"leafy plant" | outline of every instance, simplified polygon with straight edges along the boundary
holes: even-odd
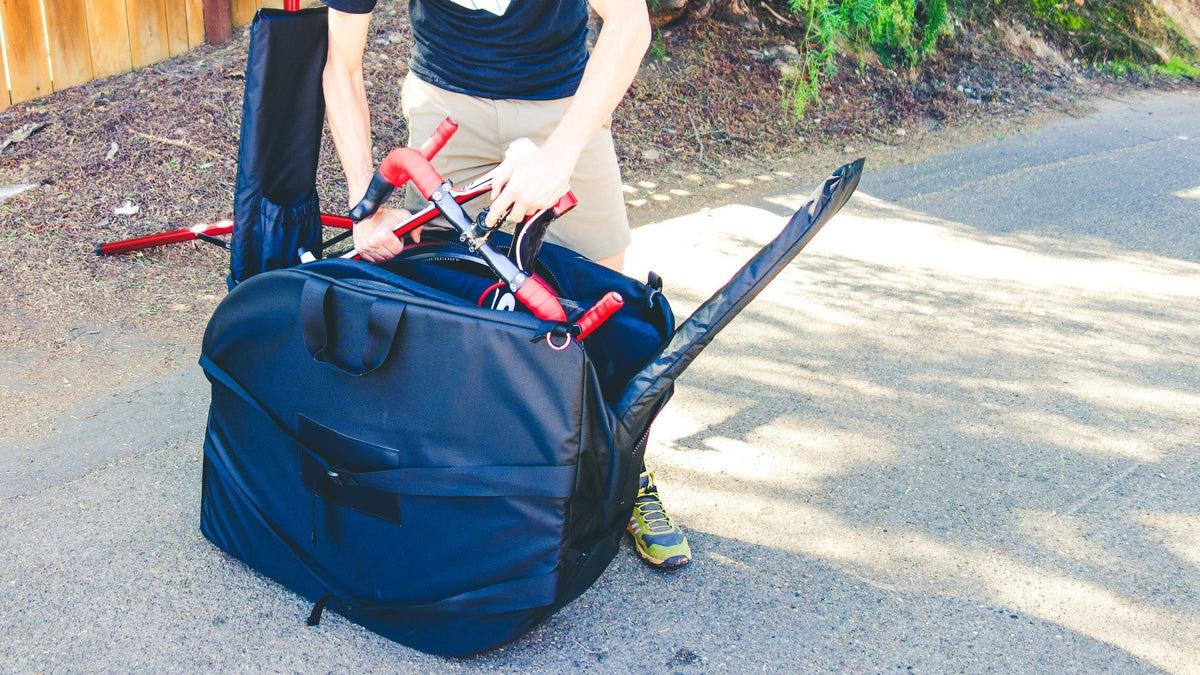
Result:
[[[1157,68],[1159,72],[1165,75],[1189,78],[1194,80],[1200,77],[1200,69],[1194,64],[1188,63],[1176,57],[1172,57],[1167,64],[1158,66]]]
[[[792,11],[804,19],[805,33],[800,45],[801,55],[798,69],[784,77],[785,105],[796,117],[802,116],[808,105],[818,97],[821,81],[837,73],[837,56],[845,50],[876,53],[884,64],[894,67],[912,69],[934,54],[939,39],[952,34],[952,23],[947,0],[789,0]]]
[[[665,42],[661,30],[656,29],[653,34],[652,40],[648,51],[649,57],[655,61],[661,61],[666,58],[667,52]]]

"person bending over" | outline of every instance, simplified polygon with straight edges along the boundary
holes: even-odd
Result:
[[[644,0],[412,0],[409,9],[414,39],[408,73],[401,91],[402,110],[407,121],[410,145],[419,145],[446,116],[460,122],[453,142],[433,159],[434,167],[457,185],[476,179],[499,165],[510,142],[525,136],[539,145],[536,152],[503,166],[494,177],[487,225],[494,226],[502,214],[517,220],[554,205],[569,187],[582,205],[553,222],[545,237],[620,273],[631,238],[619,169],[610,131],[611,115],[634,79],[652,34]],[[363,76],[363,57],[375,0],[322,0],[329,8],[329,51],[323,79],[328,121],[347,180],[349,205],[359,203],[374,173],[369,110]],[[628,527],[640,556],[658,569],[674,569],[689,563],[692,554],[685,536],[662,507],[652,473],[643,469],[636,505]],[[406,210],[384,208],[353,227],[353,243],[364,259],[377,263],[401,252],[404,244],[392,232],[399,222],[424,204],[415,190],[406,190]],[[587,43],[589,4],[604,22],[590,55]]]

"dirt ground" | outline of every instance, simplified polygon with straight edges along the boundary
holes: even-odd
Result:
[[[95,256],[95,244],[230,219],[248,38],[244,35],[225,46],[209,46],[133,73],[93,82],[0,113],[0,186],[37,185],[0,203],[0,405],[0,436],[44,432],[50,418],[88,396],[193,362],[209,315],[226,292],[227,252],[207,243],[193,242],[111,257]],[[660,35],[661,58],[651,58],[613,120],[632,219],[639,224],[728,202],[743,194],[759,194],[816,181],[848,158],[865,155],[876,167],[909,161],[963,142],[1012,133],[1050,116],[1077,113],[1094,97],[1134,88],[1196,86],[1182,81],[1114,81],[1063,59],[1019,29],[1004,27],[960,40],[962,46],[917,77],[849,59],[802,120],[788,117],[781,103],[779,58],[786,58],[787,27],[765,17],[777,30],[753,33],[703,20],[665,29]],[[407,141],[397,99],[409,42],[406,10],[397,2],[377,10],[367,61],[378,156]],[[327,134],[317,183],[327,211],[345,202],[343,178]]]

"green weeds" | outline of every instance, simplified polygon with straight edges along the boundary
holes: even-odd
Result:
[[[1200,69],[1194,64],[1186,62],[1176,57],[1172,57],[1167,64],[1163,65],[1157,66],[1157,70],[1164,75],[1188,78],[1194,80],[1200,77]]]
[[[666,45],[661,30],[656,29],[653,34],[652,40],[648,50],[648,54],[651,59],[655,61],[663,61],[667,55]]]
[[[1145,79],[1150,79],[1156,74],[1169,77],[1196,79],[1200,74],[1200,68],[1192,64],[1175,57],[1173,57],[1165,64],[1144,65],[1127,59],[1118,59],[1095,64],[1094,68],[1099,72],[1114,77],[1133,77]]]
[[[885,67],[910,72],[918,69],[953,39],[956,21],[985,27],[997,22],[1018,22],[1045,36],[1065,54],[1110,75],[1198,77],[1200,46],[1190,42],[1181,29],[1150,0],[1065,1],[1061,0],[788,0],[791,11],[800,19],[805,31],[799,45],[800,61],[782,75],[785,107],[796,117],[802,117],[808,106],[819,98],[822,84],[837,74],[839,58],[857,53],[861,62],[873,53]]]
[[[801,55],[799,67],[784,76],[785,106],[799,118],[810,103],[817,99],[822,81],[837,74],[837,56],[845,52],[859,53],[874,52],[886,66],[903,69],[914,69],[935,53],[939,39],[952,35],[953,23],[949,13],[948,0],[789,0],[792,12],[803,18],[806,31],[799,47]]]

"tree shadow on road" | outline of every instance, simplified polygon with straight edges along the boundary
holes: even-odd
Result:
[[[1200,478],[1191,457],[1200,445],[1200,366],[1200,265],[1094,241],[1078,255],[1061,255],[1076,246],[1070,236],[1056,248],[1030,245],[1029,235],[984,231],[861,196],[710,347],[678,384],[677,395],[656,424],[649,459],[679,520],[706,535],[808,558],[864,581],[871,589],[944,604],[1006,608],[1042,622],[1042,627],[1008,642],[1008,654],[1039,654],[1051,664],[1077,666],[1081,657],[1056,637],[1065,629],[1170,672],[1186,672],[1200,664],[1200,499],[1193,488]],[[752,207],[734,206],[683,222],[638,231],[652,250],[662,250],[659,237],[684,226],[695,247],[659,265],[679,306],[694,306],[782,224],[777,218]],[[961,636],[958,628],[910,617],[903,632]],[[949,649],[963,659],[969,652],[957,637]],[[984,630],[1003,625],[999,613]]]

